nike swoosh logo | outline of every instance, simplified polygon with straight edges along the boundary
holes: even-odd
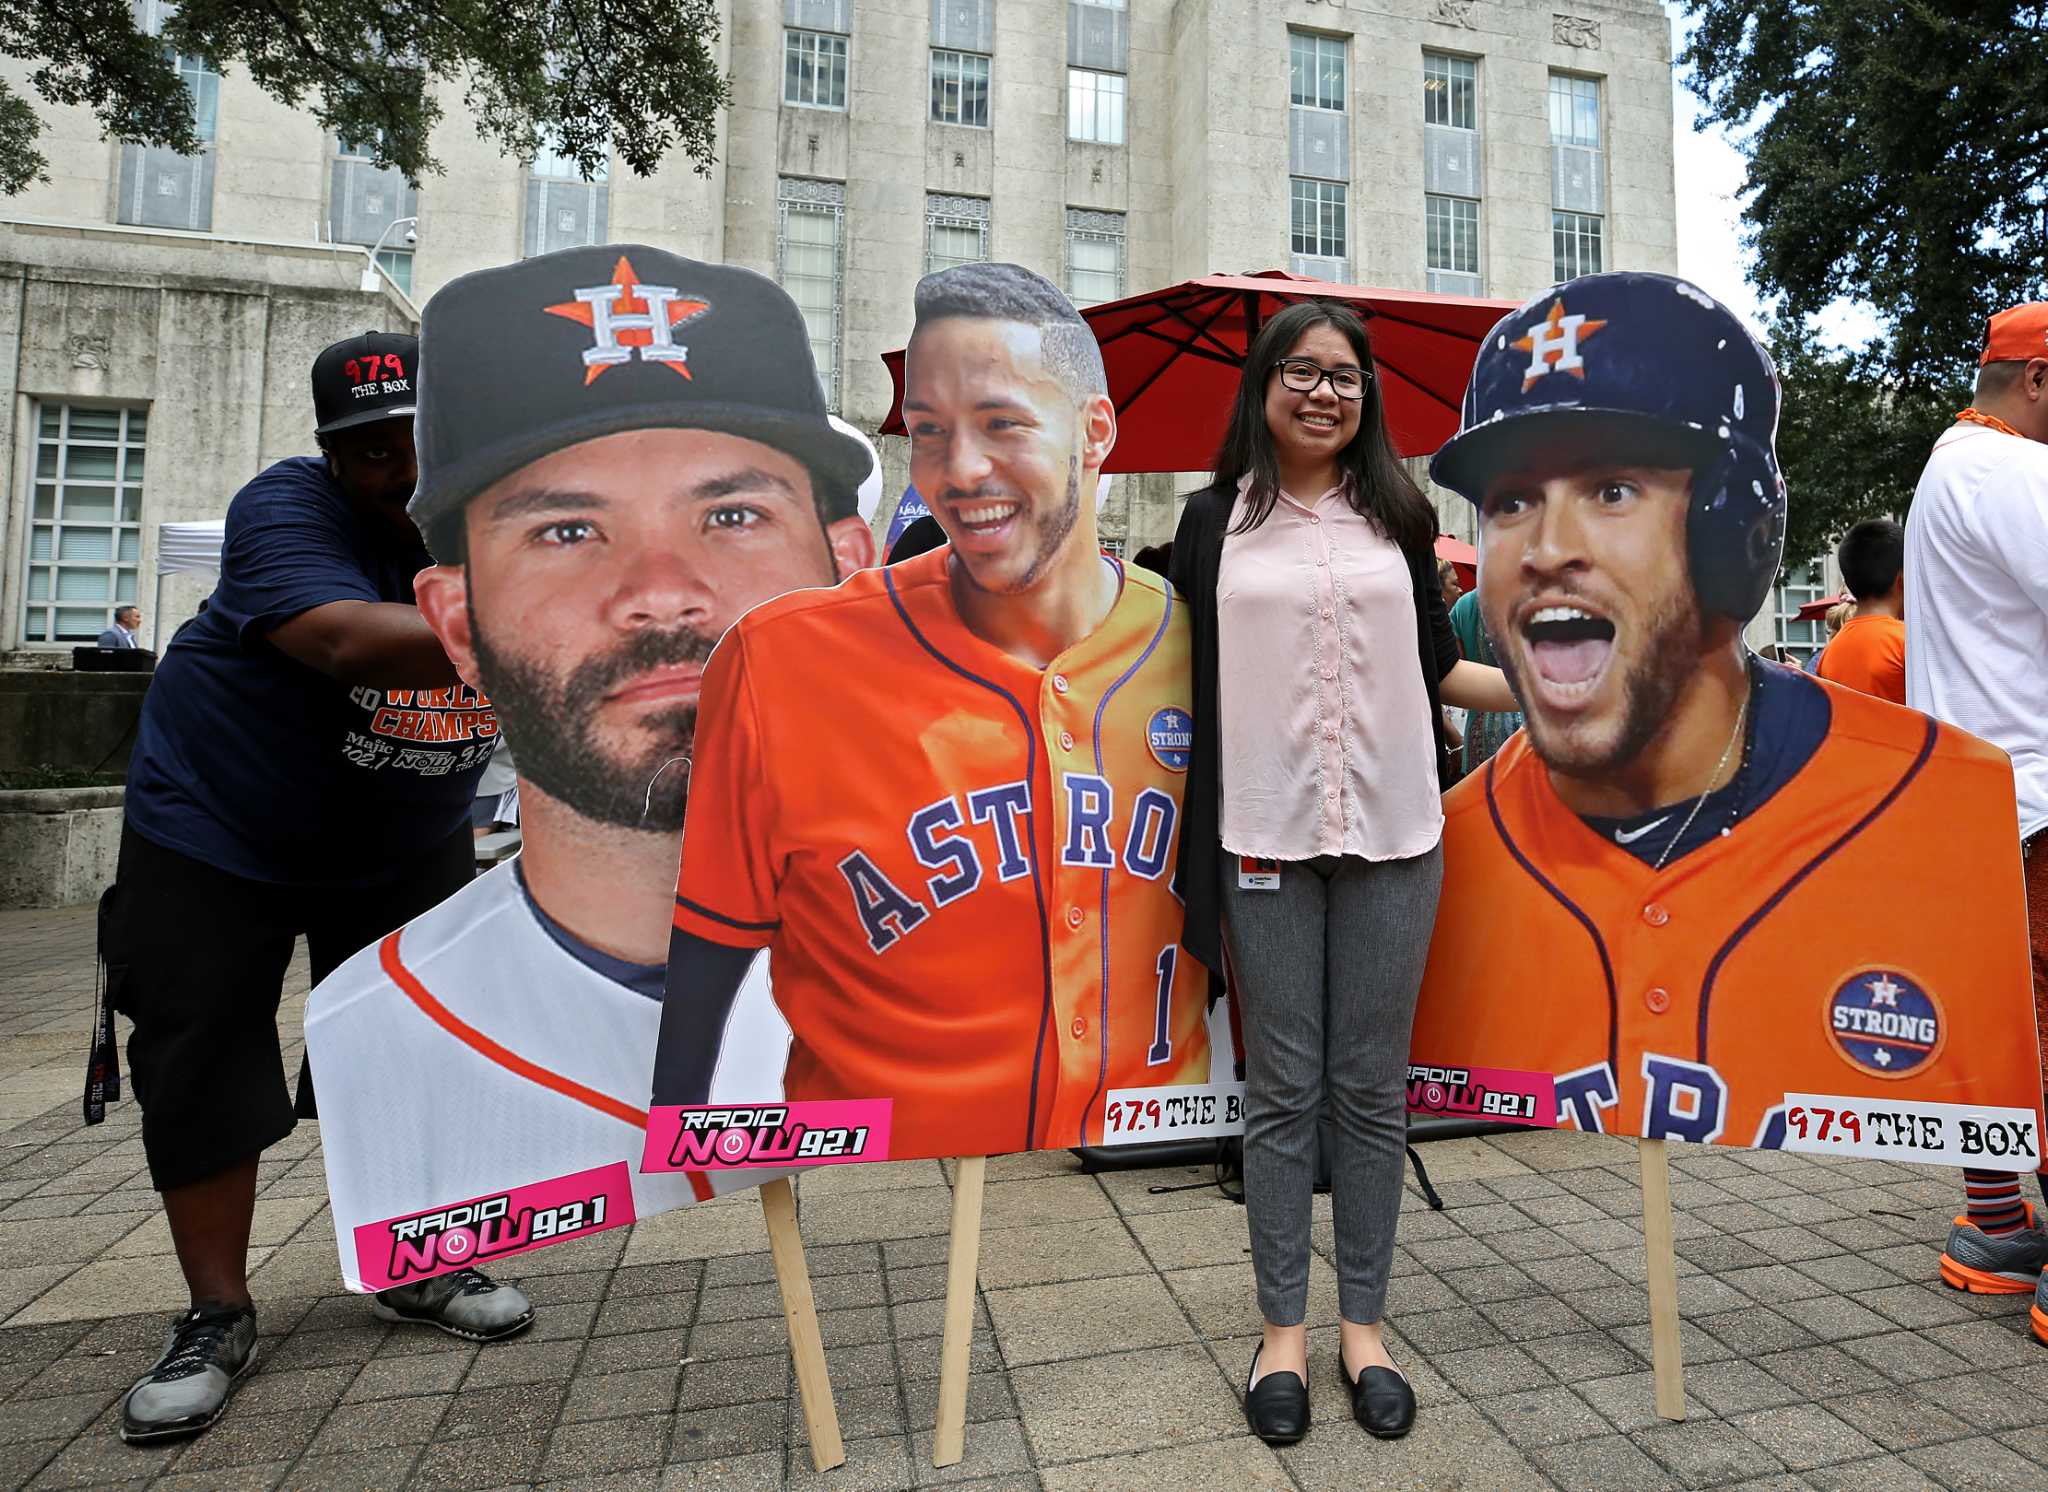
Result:
[[[1669,814],[1631,831],[1617,828],[1614,832],[1614,838],[1617,843],[1624,846],[1632,844],[1657,828],[1668,820]]]

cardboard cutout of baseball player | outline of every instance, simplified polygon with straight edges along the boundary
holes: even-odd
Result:
[[[1101,553],[1092,498],[1117,432],[1099,350],[1086,324],[1056,287],[1016,265],[974,263],[920,281],[904,379],[912,481],[948,534],[947,546],[812,594],[785,596],[742,617],[707,665],[645,1164],[651,1167],[992,1154],[1238,1129],[1234,1084],[1213,1084],[1205,972],[1178,948],[1183,915],[1173,882],[1189,741],[1189,637],[1180,602],[1160,579]],[[725,1056],[709,1042],[763,948],[793,1037],[779,1103],[750,1112],[711,1106]]]
[[[417,579],[419,604],[466,680],[492,695],[516,757],[523,852],[342,966],[309,1000],[306,1036],[322,1078],[322,1136],[344,1276],[352,1289],[376,1288],[599,1229],[772,1178],[768,1172],[644,1176],[638,1172],[668,943],[673,870],[688,792],[703,667],[721,633],[749,606],[798,587],[824,587],[875,559],[856,489],[880,497],[872,448],[826,415],[799,311],[778,285],[747,270],[692,262],[642,245],[570,250],[459,278],[430,300],[423,315],[418,489],[410,509],[440,564]],[[768,996],[764,968],[741,989],[729,1035],[732,1079],[745,1091],[778,1081],[787,1034]]]
[[[1453,1107],[1473,1109],[1617,1134],[2019,1170],[2040,1164],[2040,1095],[2010,763],[1998,749],[1918,713],[1752,657],[1741,637],[1779,573],[1786,499],[1774,452],[1779,393],[1773,363],[1732,314],[1691,284],[1656,274],[1596,274],[1553,288],[1502,320],[1481,347],[1457,434],[1432,461],[1432,476],[1479,507],[1479,604],[1494,651],[1526,713],[1526,728],[1446,796],[1446,883],[1412,1038],[1418,1081]]]

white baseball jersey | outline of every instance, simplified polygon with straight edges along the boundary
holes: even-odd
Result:
[[[516,860],[506,862],[337,968],[309,997],[304,1029],[318,1088],[322,1142],[344,1279],[351,1290],[364,1291],[353,1246],[357,1227],[623,1161],[629,1166],[635,1215],[642,1217],[764,1183],[788,1172],[761,1170],[642,1174],[639,1169],[661,1004],[599,971],[564,947],[543,923],[516,873]],[[751,969],[731,1018],[712,1098],[742,1095],[756,1103],[778,1097],[789,1033],[770,997],[765,958]]]

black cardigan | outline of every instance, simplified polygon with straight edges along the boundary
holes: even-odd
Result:
[[[1236,495],[1235,484],[1205,488],[1188,497],[1171,549],[1170,578],[1187,603],[1192,637],[1193,740],[1181,820],[1178,875],[1187,913],[1181,945],[1214,972],[1222,969],[1221,895],[1224,867],[1220,841],[1218,766],[1218,576],[1224,536]],[[1434,553],[1407,555],[1416,607],[1418,663],[1425,681],[1441,781],[1449,776],[1438,683],[1460,659],[1460,651],[1444,605]]]

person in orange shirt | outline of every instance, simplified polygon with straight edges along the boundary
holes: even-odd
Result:
[[[1854,525],[1838,544],[1837,558],[1847,590],[1855,603],[1853,614],[1827,646],[1815,670],[1820,678],[1900,704],[1905,705],[1904,530],[1896,521],[1881,518],[1865,520]]]

